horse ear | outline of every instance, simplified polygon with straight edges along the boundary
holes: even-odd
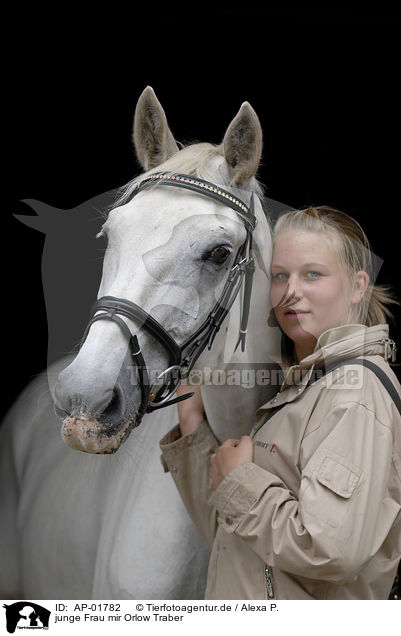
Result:
[[[178,148],[168,125],[165,113],[152,88],[149,85],[142,93],[138,101],[135,112],[133,136],[134,143],[138,159],[145,171],[156,167],[165,161],[171,156],[177,152]]]
[[[238,113],[229,126],[224,137],[223,144],[223,151],[225,159],[229,169],[229,173],[233,184],[240,186],[244,185],[256,172],[260,162],[262,150],[262,129],[258,118],[254,110],[248,102],[244,102],[241,107]]]

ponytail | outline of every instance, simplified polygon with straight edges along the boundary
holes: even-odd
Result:
[[[367,301],[367,307],[363,314],[366,310],[366,317],[364,323],[368,326],[372,326],[378,324],[384,324],[395,319],[389,305],[400,305],[399,301],[394,297],[389,286],[381,285],[374,285],[366,291]]]

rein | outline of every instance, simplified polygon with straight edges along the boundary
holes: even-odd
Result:
[[[126,299],[104,296],[97,300],[91,310],[91,318],[85,330],[81,343],[81,348],[92,324],[99,320],[111,320],[118,324],[128,341],[132,359],[137,370],[139,383],[141,390],[141,400],[135,425],[138,426],[144,414],[176,403],[193,395],[189,393],[174,399],[170,399],[178,387],[181,380],[187,377],[194,364],[206,346],[210,350],[215,337],[234,302],[244,281],[244,290],[239,337],[235,349],[241,344],[241,350],[245,351],[245,343],[250,306],[253,276],[255,270],[252,246],[252,233],[258,223],[254,213],[254,193],[248,206],[237,197],[210,182],[184,174],[154,173],[142,181],[134,191],[131,199],[144,190],[152,183],[190,190],[215,200],[233,209],[243,222],[246,230],[246,238],[238,250],[220,297],[204,322],[183,344],[179,345],[157,320],[136,304]],[[139,324],[163,346],[168,355],[168,366],[156,379],[165,378],[164,383],[155,393],[149,385],[149,377],[136,335],[133,335],[125,322],[120,316],[124,316]]]

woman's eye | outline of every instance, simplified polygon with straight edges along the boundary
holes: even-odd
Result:
[[[206,255],[206,259],[204,260],[210,260],[217,264],[221,264],[227,259],[230,254],[230,250],[227,248],[223,246],[218,246]]]
[[[317,278],[321,276],[321,274],[319,272],[315,271],[311,271],[309,272],[308,273],[308,277],[311,278]]]

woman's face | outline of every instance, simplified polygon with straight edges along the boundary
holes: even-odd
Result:
[[[295,351],[299,360],[313,352],[318,337],[328,329],[346,323],[351,303],[357,301],[335,255],[329,234],[301,231],[284,233],[277,238],[273,249],[271,298],[276,318],[282,330],[295,344]]]

